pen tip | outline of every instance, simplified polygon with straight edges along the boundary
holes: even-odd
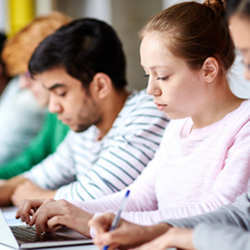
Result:
[[[127,190],[125,195],[126,197],[130,194],[130,190]]]

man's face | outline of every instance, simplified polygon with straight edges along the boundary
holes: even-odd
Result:
[[[49,103],[48,107],[50,112],[58,114],[58,119],[69,126],[73,130],[76,132],[81,132],[87,129],[92,125],[96,125],[101,119],[101,117],[98,106],[95,101],[91,94],[86,91],[83,87],[81,82],[71,76],[62,68],[55,68],[44,72],[40,74],[35,75],[35,80],[41,82],[44,87],[49,91]]]

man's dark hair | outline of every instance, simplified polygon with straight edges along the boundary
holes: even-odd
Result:
[[[4,33],[0,32],[0,54],[1,55],[4,45],[4,44],[6,40],[6,35]],[[1,64],[2,62],[2,58],[0,55],[0,62]]]
[[[32,76],[54,68],[61,67],[65,69],[68,74],[81,81],[84,87],[88,89],[89,84],[96,73],[101,72],[107,74],[111,79],[115,88],[118,90],[122,89],[127,85],[126,76],[126,61],[121,42],[116,33],[111,26],[102,21],[90,18],[82,18],[74,21],[60,28],[54,33],[41,42],[34,52],[29,63],[29,71]]]

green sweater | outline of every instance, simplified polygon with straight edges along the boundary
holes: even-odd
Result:
[[[35,165],[39,163],[49,155],[55,152],[58,146],[63,140],[69,130],[69,127],[65,125],[60,121],[58,120],[56,114],[48,113],[42,129],[37,136],[31,143],[27,149],[18,156],[9,162],[5,164],[0,165],[0,179],[8,179],[17,175],[21,174],[26,171],[31,169]]]

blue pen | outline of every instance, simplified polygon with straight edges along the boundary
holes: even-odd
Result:
[[[128,198],[129,194],[130,194],[130,190],[127,190],[125,194],[124,198],[121,204],[121,206],[119,210],[114,218],[112,222],[111,227],[109,231],[111,231],[115,229],[117,227],[120,220],[121,214],[122,212],[125,208]],[[108,250],[109,246],[107,245],[105,246],[104,246],[103,250]]]

